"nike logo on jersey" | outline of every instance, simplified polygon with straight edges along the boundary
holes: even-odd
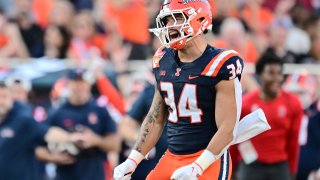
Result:
[[[200,77],[198,76],[193,76],[189,75],[188,79],[190,80]]]

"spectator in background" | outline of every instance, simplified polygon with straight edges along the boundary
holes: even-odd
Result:
[[[71,26],[73,22],[75,14],[75,11],[73,5],[67,0],[54,0],[54,3],[52,4],[52,8],[50,9],[49,14],[48,24],[50,24],[60,26],[65,28],[70,31],[71,30]]]
[[[301,146],[300,157],[298,172],[297,177],[298,180],[315,180],[319,179],[319,175],[318,174],[318,178],[314,178],[308,179],[308,175],[309,177],[313,171],[317,171],[320,167],[320,158],[319,154],[320,148],[319,144],[320,140],[320,136],[319,132],[320,126],[320,102],[319,98],[311,104],[311,106],[306,109],[306,113],[307,117],[306,118],[305,129],[302,129],[302,132],[305,136],[305,140]]]
[[[217,39],[219,40],[213,42],[213,45],[220,48],[233,49],[234,49],[238,52],[243,55],[244,61],[247,63],[256,63],[257,59],[259,55],[257,50],[250,38],[248,37],[246,33],[243,25],[238,19],[234,18],[228,18],[223,21],[223,22],[221,26],[220,39]],[[250,91],[255,89],[258,88],[258,85],[251,75],[245,74],[244,74],[242,79],[243,85],[245,91]]]
[[[33,117],[37,122],[41,123],[45,121],[47,117],[47,110],[42,106],[32,104],[31,105],[29,96],[32,89],[32,85],[31,80],[26,78],[21,74],[16,73],[18,74],[13,73],[8,76],[5,81],[6,86],[8,87],[12,94],[12,98],[16,101],[20,102],[21,104],[25,106],[24,109],[28,111]]]
[[[120,92],[117,90],[104,73],[101,67],[98,67],[93,70],[93,72],[96,77],[96,83],[99,93],[106,98],[106,101],[111,105],[122,115],[125,113],[125,101],[122,97]]]
[[[272,23],[273,19],[273,12],[268,9],[262,6],[265,0],[248,0],[244,8],[241,13],[241,16],[248,26],[253,33],[261,34],[265,34],[269,27]]]
[[[145,5],[147,9],[148,19],[149,24],[151,24],[148,26],[154,27],[156,26],[156,22],[154,20],[156,17],[159,10],[159,8],[161,5],[161,1],[157,0],[149,0],[145,2]]]
[[[92,10],[94,5],[95,0],[69,0],[74,6],[77,11],[84,10]]]
[[[120,133],[124,140],[122,153],[120,155],[120,164],[127,159],[137,137],[139,132],[138,130],[142,123],[143,119],[147,114],[151,106],[154,93],[154,84],[147,84],[144,89],[140,94],[133,104],[131,108],[127,113],[120,123],[119,128]],[[142,161],[133,174],[131,178],[133,180],[139,180],[146,179],[147,176],[156,165],[157,164],[167,148],[166,128],[165,127],[159,140],[155,146],[150,152],[148,156],[147,160]]]
[[[319,32],[314,33],[311,38],[312,40],[311,44],[311,48],[307,58],[303,59],[302,62],[305,63],[320,64],[320,31],[317,31]],[[318,29],[320,30],[320,28]]]
[[[93,99],[92,99],[90,90],[91,88],[90,82],[88,78],[88,72],[83,69],[77,69],[69,71],[68,75],[68,81],[67,83],[69,94],[67,101],[63,104],[54,112],[49,116],[48,123],[52,126],[58,126],[72,133],[72,139],[74,143],[80,151],[78,155],[74,156],[64,154],[56,152],[49,152],[45,147],[39,147],[37,150],[37,156],[42,160],[58,163],[57,172],[57,180],[68,180],[72,179],[83,180],[104,180],[105,176],[104,167],[104,163],[106,160],[106,153],[110,151],[119,151],[120,147],[119,139],[116,134],[116,124],[111,118],[107,110],[103,107],[99,107]]]
[[[308,11],[320,11],[320,1],[318,0],[299,0],[299,2],[301,2]]]
[[[269,32],[270,36],[269,42],[270,42],[269,46],[267,50],[268,51],[276,55],[281,59],[283,63],[296,63],[295,55],[291,52],[287,50],[286,43],[288,35],[288,32],[291,27],[291,22],[287,19],[279,19],[275,20]]]
[[[246,34],[245,29],[241,21],[235,18],[228,18],[223,21],[223,22],[221,26],[221,32],[220,39],[217,40],[219,41],[213,42],[214,46],[221,48],[233,49],[240,53],[243,57],[245,61],[245,62],[254,63],[257,61],[259,55],[257,50],[253,43]]]
[[[49,97],[50,95],[50,100],[49,105],[50,103],[51,110],[55,110],[59,108],[65,101],[68,95],[68,91],[66,87],[67,85],[67,79],[65,77],[61,77],[63,78],[58,79],[54,84],[52,88]]]
[[[158,37],[156,36],[152,36],[151,47],[152,45],[151,53],[154,54],[162,45]]]
[[[276,7],[280,0],[274,0],[270,1],[266,0],[265,2],[264,0],[263,6],[268,8],[272,11],[273,11],[277,8]]]
[[[291,92],[295,94],[298,96],[303,107],[303,109],[307,109],[313,103],[317,100],[318,96],[318,84],[319,84],[316,76],[310,74],[306,73],[300,73],[288,75],[285,82],[284,81],[283,87],[286,91]]]
[[[11,1],[1,0],[0,3],[0,7],[5,11],[3,12],[7,15],[5,16],[11,17],[11,16],[13,13],[13,7],[12,9],[13,5],[13,1]]]
[[[259,51],[260,52],[264,52],[268,44],[268,39],[267,32],[273,21],[274,17],[273,13],[267,8],[262,6],[265,0],[247,0],[245,7],[244,7],[240,13],[240,16],[248,26],[250,31],[253,33],[254,37],[255,43]]]
[[[315,14],[311,14],[311,15],[308,19],[306,23],[306,25],[305,29],[308,34],[311,35],[316,33],[320,27],[320,13],[316,14],[318,13],[313,13]]]
[[[132,60],[133,59],[142,60],[147,58],[150,56],[149,51],[149,46],[148,46],[150,39],[150,34],[148,30],[149,25],[148,20],[147,9],[145,5],[143,0],[125,0],[121,1],[117,0],[110,0],[106,5],[106,16],[105,23],[106,29],[110,29],[111,32],[119,32],[121,36],[125,43],[129,43],[132,47],[131,52],[128,59]]]
[[[307,23],[308,23],[310,18],[310,14],[303,6],[299,4],[295,4],[289,9],[288,13],[293,24],[293,28],[292,26],[288,31],[286,43],[286,48],[297,56],[299,56],[296,58],[298,58],[296,62],[300,62],[301,61],[300,57],[305,55],[309,52],[311,44],[310,38],[307,32],[306,31],[307,27]],[[312,23],[313,27],[314,23]]]
[[[219,35],[221,31],[221,26],[224,20],[229,17],[237,17],[239,16],[238,12],[238,8],[239,2],[236,0],[231,0],[227,1],[223,0],[210,0],[209,3],[210,3],[213,15],[213,19],[212,24],[213,22],[213,26],[212,30],[214,34]]]
[[[301,74],[294,74],[288,77],[284,85],[284,88],[296,94],[300,99],[302,103],[305,110],[305,114],[302,122],[300,134],[299,139],[300,147],[301,145],[297,179],[300,180],[318,180],[320,176],[312,178],[308,178],[313,171],[317,171],[320,167],[320,158],[319,154],[320,150],[320,136],[319,132],[320,126],[320,112],[319,85],[320,81],[319,76],[312,75],[305,73]]]
[[[7,22],[7,18],[4,13],[2,9],[0,9],[0,57],[4,58],[15,57],[27,58],[29,55],[28,51],[24,43],[18,28],[14,23],[11,23]]]
[[[315,11],[319,11],[320,5],[320,1],[318,0],[287,0],[285,1],[290,1],[292,2],[301,4],[301,6],[302,6],[309,12]],[[270,1],[266,1],[262,4],[266,7],[272,10],[273,12],[276,9],[277,5],[283,1],[277,0],[274,0]]]
[[[319,154],[320,146],[319,148],[320,136],[319,132],[320,124],[320,104],[318,90],[319,92],[319,80],[316,76],[305,73],[299,74],[293,74],[289,76],[284,84],[283,88],[297,95],[302,103],[303,107],[305,111],[304,116],[302,120],[299,137],[300,151],[299,162],[297,176],[296,180],[318,180],[320,177],[318,173],[318,175],[314,174],[320,167],[320,158]],[[317,177],[307,177],[309,176],[319,176]]]
[[[73,35],[70,46],[69,53],[69,57],[73,59],[77,62],[84,62],[90,60],[90,59],[106,57],[106,37],[102,35],[97,33],[94,20],[90,12],[88,11],[80,11],[74,18],[72,24],[72,35]]]
[[[34,16],[35,22],[44,29],[45,28],[49,25],[49,15],[53,5],[57,0],[32,0],[32,9]]]
[[[25,106],[20,103],[21,102],[14,101],[10,91],[4,84],[0,84],[0,169],[1,179],[6,180],[12,179],[17,180],[35,180],[39,179],[39,173],[36,167],[36,161],[34,153],[36,146],[43,143],[44,141],[51,142],[68,142],[70,139],[69,134],[60,128],[54,127],[49,128],[38,123],[33,119],[31,113],[25,110]]]
[[[31,57],[42,57],[44,52],[43,37],[44,33],[40,26],[36,25],[34,21],[34,17],[32,11],[29,10],[32,8],[32,1],[30,0],[15,0],[14,3],[15,7],[14,5],[15,10],[14,17],[15,22],[18,24],[21,35],[28,49],[29,53]]]
[[[13,100],[17,101],[22,106],[24,106],[23,109],[32,115],[35,121],[41,124],[44,123],[47,118],[48,111],[48,107],[31,104],[29,100],[29,93],[32,89],[32,85],[30,80],[26,78],[21,74],[14,74],[14,73],[9,75],[6,79],[5,83],[8,88],[11,92]],[[45,169],[45,165],[38,161],[36,167],[37,166],[39,175],[42,177],[46,177]],[[37,179],[41,179],[43,178],[39,178]]]
[[[12,98],[17,101],[23,102],[24,103],[28,103],[29,101],[28,97],[29,93],[30,92],[32,87],[31,82],[30,80],[25,78],[21,75],[17,74],[13,74],[8,77],[7,76],[5,83],[6,85],[10,90],[12,94]]]
[[[281,84],[283,80],[282,61],[275,54],[267,53],[262,55],[262,56],[256,65],[256,71],[261,82],[261,89],[248,93],[243,97],[242,114],[241,116],[243,117],[258,108],[262,108],[272,129],[255,137],[250,140],[233,147],[232,152],[232,158],[235,167],[238,164],[238,169],[237,176],[239,180],[291,180],[295,175],[297,171],[297,167],[299,150],[298,139],[300,124],[303,114],[303,110],[297,97],[281,89]],[[239,165],[237,162],[239,159],[238,148],[243,160]]]
[[[67,53],[69,48],[70,42],[71,37],[68,31],[62,26],[51,25],[45,30],[44,43],[45,47],[44,56],[50,59],[63,59],[67,57]]]
[[[305,73],[301,74],[294,74],[289,76],[286,81],[284,85],[285,89],[296,94],[302,102],[305,112],[301,125],[300,133],[299,137],[300,151],[299,162],[297,176],[296,180],[318,180],[320,177],[320,171],[317,170],[320,168],[320,158],[318,154],[320,150],[319,144],[320,140],[320,136],[319,132],[320,126],[320,113],[319,84],[319,77]]]
[[[143,89],[144,87],[145,79],[147,76],[145,73],[137,71],[136,71],[131,74],[128,72],[125,73],[120,76],[118,76],[118,83],[120,91],[121,91],[123,96],[126,101],[126,110],[130,109],[131,105],[134,103],[136,99]]]

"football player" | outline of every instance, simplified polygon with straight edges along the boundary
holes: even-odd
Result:
[[[127,160],[114,169],[114,178],[118,180],[123,179],[129,179],[132,173],[156,143],[161,135],[164,125],[167,125],[168,149],[153,171],[148,175],[147,179],[154,180],[172,179],[176,180],[195,179],[230,179],[231,169],[231,163],[228,148],[234,137],[236,127],[238,123],[241,109],[241,89],[240,80],[243,67],[243,61],[237,52],[213,47],[208,44],[204,35],[212,26],[212,17],[210,5],[206,0],[165,0],[159,14],[156,19],[157,28],[152,30],[159,38],[163,46],[156,53],[153,59],[153,69],[156,80],[155,91],[152,105],[142,125],[140,135],[130,155]]]

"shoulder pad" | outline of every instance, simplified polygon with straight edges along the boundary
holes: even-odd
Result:
[[[206,76],[212,77],[216,77],[218,74],[223,65],[227,61],[233,57],[239,56],[239,53],[233,50],[223,50],[223,51],[216,55],[209,63],[202,72],[201,75]]]
[[[159,63],[163,56],[164,56],[165,52],[164,48],[165,49],[164,45],[163,47],[162,45],[156,52],[153,57],[152,60],[153,64],[152,62],[152,68],[157,68],[159,67]]]

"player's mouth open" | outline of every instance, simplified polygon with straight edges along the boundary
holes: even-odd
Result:
[[[169,30],[169,37],[171,41],[173,41],[179,38],[180,36],[180,34],[178,30],[172,29],[173,30]]]

